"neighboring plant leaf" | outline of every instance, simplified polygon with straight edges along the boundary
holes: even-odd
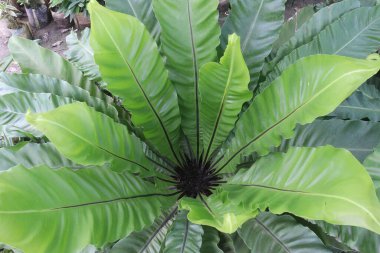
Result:
[[[374,76],[375,77],[370,78],[366,83],[359,87],[358,91],[359,91],[365,96],[370,99],[376,99],[376,98],[380,99],[380,80],[378,77]]]
[[[110,118],[88,106],[84,103],[76,102],[45,113],[35,114],[28,113],[26,118],[29,123],[46,135],[49,139],[62,154],[69,159],[79,164],[86,165],[102,165],[107,162],[111,163],[112,169],[119,172],[127,171],[132,172],[148,172],[152,170],[153,166],[144,154],[144,146],[140,140],[135,136],[130,134],[125,126],[120,124],[116,123]]]
[[[130,173],[121,174],[105,169],[83,169],[75,171],[65,168],[53,170],[46,166],[36,167],[28,169],[20,165],[2,173],[0,179],[1,190],[0,199],[2,204],[0,211],[2,218],[0,222],[0,236],[3,242],[20,249],[25,253],[46,252],[64,253],[77,252],[91,244],[99,248],[110,242],[115,241],[131,233],[153,223],[154,219],[160,214],[160,202],[165,200],[165,193],[160,192],[152,185],[143,181]]]
[[[222,30],[221,44],[223,49],[227,47],[227,37],[229,34],[236,33],[241,37],[241,48],[251,76],[250,87],[252,90],[256,87],[264,62],[265,57],[269,55],[272,49],[272,45],[278,38],[280,29],[283,23],[284,17],[285,5],[284,0],[259,0],[255,1],[251,0],[231,0],[232,9],[231,13],[224,24]]]
[[[16,74],[0,73],[0,79],[5,85],[21,91],[35,93],[47,93],[62,97],[70,98],[74,100],[82,102],[86,102],[89,106],[93,107],[98,111],[103,113],[114,119],[116,121],[118,121],[118,114],[117,110],[113,106],[98,98],[90,96],[89,92],[77,86],[71,85],[65,81],[47,76],[38,74]]]
[[[365,95],[362,92],[358,91],[345,100],[340,106],[336,108],[337,109],[328,115],[331,116],[342,119],[353,119],[355,120],[368,119],[371,121],[375,121],[380,122],[380,98],[374,98],[370,99]]]
[[[380,123],[374,122],[354,120],[355,121],[347,120],[332,119],[330,120],[318,120],[306,125],[298,125],[295,129],[294,136],[290,139],[283,141],[280,147],[275,150],[284,151],[290,146],[305,147],[314,147],[328,145],[349,150],[359,161],[363,161],[373,150],[380,142]]]
[[[257,210],[249,210],[242,206],[226,201],[223,195],[217,193],[213,193],[212,195],[202,201],[200,199],[188,198],[186,197],[181,199],[179,208],[189,210],[188,218],[191,222],[204,225],[211,226],[215,228],[224,233],[230,233],[234,232],[245,222],[251,218],[256,216],[258,212]]]
[[[268,213],[262,213],[257,217],[245,223],[238,231],[239,235],[241,236],[245,243],[251,250],[252,253],[260,252],[293,253],[310,252],[327,253],[332,251],[326,248],[322,242],[312,231],[296,222],[292,217],[287,215],[279,216]]]
[[[233,128],[244,103],[248,101],[252,97],[252,93],[248,89],[249,77],[249,73],[240,50],[240,39],[235,33],[229,37],[229,43],[225,52],[219,63],[208,63],[202,66],[200,70],[200,81],[199,85],[201,101],[200,106],[200,127],[203,134],[204,150],[207,157],[219,146],[223,143]]]
[[[36,166],[45,165],[52,169],[58,169],[64,167],[75,169],[79,169],[84,168],[84,166],[76,164],[62,156],[54,146],[50,143],[39,144],[35,143],[27,143],[23,142],[16,145],[16,146],[9,148],[1,148],[0,151],[0,171],[7,170],[15,166],[20,164],[27,168],[38,167]]]
[[[162,248],[165,238],[170,226],[171,226],[173,217],[177,209],[175,209],[171,212],[163,215],[156,219],[152,226],[142,231],[132,233],[127,237],[117,242],[112,248],[111,253],[144,253],[142,252],[151,253],[159,253]]]
[[[170,231],[167,235],[165,241],[165,247],[162,253],[199,253],[201,247],[202,241],[202,237],[204,233],[202,226],[193,224],[187,220],[186,216],[186,212],[182,211],[176,217],[174,221]]]
[[[364,160],[363,164],[366,168],[371,177],[374,182],[375,186],[377,190],[378,197],[380,200],[380,142],[379,145],[375,148],[374,149],[373,153],[372,153]]]
[[[380,67],[380,56],[374,55],[372,59],[362,60],[340,56],[326,55],[316,55],[301,59],[291,66],[263,92],[256,97],[248,109],[242,115],[236,126],[235,137],[226,145],[227,149],[220,170],[229,165],[225,171],[233,171],[235,164],[239,163],[241,155],[247,155],[256,152],[260,155],[264,155],[268,153],[271,147],[279,146],[282,138],[290,138],[297,123],[302,124],[310,123],[316,118],[331,112],[366,80],[376,73]]]
[[[378,48],[380,43],[380,38],[376,35],[380,33],[380,6],[374,7],[364,7],[355,9],[345,14],[334,22],[327,26],[318,35],[314,37],[312,41],[299,47],[286,56],[276,65],[271,73],[266,76],[267,80],[262,89],[266,87],[269,83],[279,76],[288,66],[303,57],[316,54],[334,54],[358,58],[364,58],[371,53],[375,52]],[[351,29],[343,29],[343,27],[348,27]]]
[[[273,43],[272,54],[274,54],[275,55],[280,46],[288,42],[290,38],[292,38],[295,33],[303,26],[303,24],[311,18],[315,12],[315,10],[314,6],[307,6],[295,13],[295,15],[288,20],[281,26],[278,39]]]
[[[30,133],[35,136],[40,137],[41,133],[32,128],[29,123],[25,119],[25,115],[28,110],[38,113],[49,111],[58,107],[62,105],[68,104],[73,102],[73,100],[69,98],[65,98],[45,93],[38,94],[34,93],[16,92],[1,96],[0,103],[0,121],[3,125],[7,125]]]
[[[177,99],[174,88],[170,82],[156,44],[140,21],[133,17],[128,15],[112,11],[99,5],[95,0],[88,5],[92,19],[92,28],[90,41],[95,53],[95,58],[104,79],[108,84],[107,88],[115,95],[124,99],[122,104],[132,113],[132,121],[137,128],[142,128],[145,139],[151,143],[163,155],[177,159],[180,131],[180,117]]]
[[[338,19],[344,14],[356,8],[360,8],[360,4],[359,0],[346,0],[329,5],[321,9],[317,12],[307,21],[303,24],[290,40],[281,45],[275,57],[270,61],[270,65],[274,66],[287,55],[288,55],[294,50],[301,46],[310,42],[316,36],[327,26],[333,22]]]
[[[237,252],[235,249],[233,240],[229,234],[219,233],[220,239],[220,241],[218,245],[219,248],[222,249],[223,252],[228,253],[239,253],[241,252]]]
[[[111,101],[111,99],[102,93],[98,87],[87,79],[81,71],[72,64],[56,53],[38,45],[37,42],[14,36],[10,38],[8,45],[10,51],[14,59],[21,67],[23,73],[29,73],[46,75],[52,77],[66,81],[71,84],[78,86],[88,91],[90,95],[107,101]]]
[[[102,87],[106,84],[102,83],[102,79],[100,74],[98,65],[95,63],[93,50],[90,45],[90,28],[86,28],[81,32],[81,36],[79,39],[76,32],[72,31],[70,33],[66,38],[66,43],[68,48],[65,52],[65,55],[69,61],[73,63],[79,70],[83,72],[86,77],[90,80],[98,82]]]
[[[152,0],[143,0],[145,1],[137,0],[106,0],[106,7],[112,10],[124,13],[135,17],[141,21],[145,26],[154,39],[157,41],[159,40],[160,32],[160,26],[154,15],[152,5]]]
[[[236,251],[236,252],[241,253],[251,253],[251,251],[247,246],[243,240],[236,231],[232,236],[231,235],[233,241],[234,247]]]
[[[220,29],[218,23],[218,13],[217,8],[219,0],[178,0],[174,1],[170,0],[153,0],[153,7],[157,18],[161,26],[161,49],[166,58],[166,64],[169,71],[169,75],[176,89],[178,96],[181,115],[181,126],[193,149],[196,154],[200,153],[201,138],[200,133],[199,119],[200,115],[199,110],[200,105],[199,90],[199,70],[204,64],[216,60],[217,53],[216,49],[219,44]]]
[[[316,148],[290,148],[286,154],[276,153],[262,158],[249,169],[240,171],[221,187],[230,202],[244,206],[248,210],[265,210],[269,208],[270,212],[277,214],[288,212],[300,217],[312,220],[323,220],[332,224],[358,226],[380,233],[380,204],[376,196],[375,188],[371,179],[363,166],[347,151],[329,146]]]
[[[202,240],[202,244],[201,246],[200,253],[224,253],[218,246],[219,241],[220,243],[219,233],[217,229],[207,226],[202,226],[204,233]]]
[[[0,72],[2,72],[6,71],[10,64],[12,63],[13,59],[12,55],[9,55],[7,56],[0,61]]]

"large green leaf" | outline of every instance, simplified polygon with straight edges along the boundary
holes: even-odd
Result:
[[[201,246],[200,253],[223,253],[223,252],[218,246],[219,240],[220,242],[219,231],[214,228],[207,226],[202,226],[204,233],[202,240],[202,244]]]
[[[308,43],[297,48],[275,65],[273,71],[267,75],[267,81],[272,81],[280,75],[283,70],[300,58],[316,54],[335,54],[358,58],[364,58],[371,53],[375,52],[380,47],[380,6],[374,7],[364,7],[355,9],[345,14],[334,22],[329,25]],[[346,29],[348,27],[351,29]]]
[[[276,53],[279,48],[279,47],[288,42],[290,38],[292,38],[297,31],[303,26],[303,24],[311,18],[315,12],[315,10],[314,6],[307,6],[295,13],[295,15],[288,20],[282,25],[280,30],[278,39],[274,42],[272,48],[272,53],[270,54],[276,54]]]
[[[175,209],[167,215],[163,215],[156,219],[152,226],[142,231],[132,233],[132,234],[116,243],[112,248],[111,253],[159,253],[162,248],[167,233],[172,223],[173,216],[174,216],[177,209]]]
[[[78,86],[86,90],[93,96],[109,101],[110,99],[101,92],[99,88],[83,75],[83,73],[77,68],[58,54],[52,51],[38,45],[37,42],[14,36],[10,38],[8,45],[10,51],[14,59],[21,67],[24,73],[30,73],[46,75],[52,77],[66,81],[71,84]]]
[[[125,126],[120,124],[116,123],[110,118],[88,106],[84,103],[78,102],[63,106],[45,113],[35,114],[28,113],[26,117],[28,122],[46,135],[63,155],[74,162],[85,165],[102,165],[107,162],[111,163],[113,170],[118,171],[143,172],[152,170],[153,166],[144,155],[144,146],[136,136],[130,134]]]
[[[1,148],[0,151],[0,171],[6,170],[20,164],[27,168],[35,167],[41,165],[46,165],[53,169],[57,169],[63,167],[74,169],[79,169],[85,167],[80,165],[76,164],[62,156],[54,146],[50,143],[39,144],[35,143],[20,143],[15,146],[8,148]]]
[[[347,226],[335,226],[324,222],[318,221],[317,223],[328,235],[336,237],[340,241],[348,245],[352,248],[361,252],[365,253],[378,252],[380,245],[380,236],[372,232],[362,228]],[[377,193],[378,199],[380,195],[379,193],[380,185],[380,146],[378,146],[372,154],[368,156],[364,163],[365,166],[371,177],[374,182]]]
[[[339,18],[345,13],[361,6],[359,0],[346,0],[325,7],[321,9],[317,12],[297,30],[293,36],[287,41],[281,45],[277,52],[276,56],[270,61],[270,65],[274,66],[282,59],[287,55],[297,48],[312,41],[314,37],[318,35],[324,28]],[[334,37],[334,39],[340,39],[338,38]]]
[[[232,9],[231,13],[224,24],[222,30],[221,44],[224,49],[227,44],[227,37],[229,34],[236,33],[241,37],[241,48],[251,76],[250,88],[253,89],[257,84],[264,62],[265,57],[269,55],[272,49],[272,45],[277,39],[279,35],[279,31],[283,23],[285,6],[284,0],[231,0]]]
[[[95,53],[95,58],[104,79],[108,84],[107,88],[114,94],[124,99],[122,104],[132,113],[132,121],[136,127],[142,128],[144,136],[162,154],[172,158],[177,158],[176,151],[178,150],[180,119],[177,97],[175,91],[170,82],[156,44],[142,24],[134,17],[107,9],[92,1],[88,6],[91,14],[92,28],[90,41]]]
[[[166,57],[166,63],[169,70],[170,78],[175,86],[178,94],[181,117],[181,125],[184,132],[192,146],[194,152],[199,153],[201,138],[200,134],[199,117],[200,98],[199,97],[199,70],[203,64],[216,60],[216,48],[219,44],[220,29],[218,25],[218,0],[153,0],[153,7],[157,18],[161,26],[161,40],[162,44],[161,48],[163,53]]]
[[[347,151],[329,146],[316,148],[292,148],[285,154],[277,153],[264,157],[254,164],[250,169],[241,171],[221,187],[225,192],[229,201],[242,205],[248,210],[264,209],[268,208],[272,213],[279,214],[289,212],[303,218],[315,220],[323,220],[333,224],[359,226],[380,233],[380,204],[376,196],[375,188],[371,179],[363,166]]]
[[[380,67],[379,55],[373,55],[371,59],[362,60],[339,56],[327,55],[316,55],[301,59],[291,66],[262,93],[255,98],[250,106],[237,122],[235,136],[227,145],[222,170],[227,164],[230,171],[234,169],[233,165],[239,162],[239,156],[257,152],[261,155],[267,154],[270,148],[280,145],[282,138],[290,138],[297,123],[304,124],[312,122],[315,118],[330,113],[345,99],[366,80],[377,72]]]
[[[325,247],[320,239],[309,229],[299,224],[289,215],[278,216],[268,213],[262,213],[257,217],[245,223],[238,231],[239,234],[250,249],[252,253],[262,252],[291,253],[289,252],[295,253],[314,252],[323,253],[332,252]]]
[[[40,93],[42,94],[34,93],[16,92],[1,96],[0,103],[0,121],[2,125],[6,125],[17,128],[24,131],[29,132],[36,136],[41,136],[41,133],[32,128],[29,123],[25,119],[25,115],[28,110],[32,112],[45,112],[56,108],[59,106],[71,103],[74,101],[70,98],[65,98],[45,93]]]
[[[103,85],[101,76],[100,74],[98,65],[96,65],[94,58],[94,54],[92,49],[90,45],[90,28],[86,28],[81,32],[81,36],[79,39],[76,32],[72,31],[70,33],[66,38],[66,43],[68,48],[65,52],[65,55],[69,61],[73,63],[78,69],[82,71],[85,76],[89,79],[100,83]]]
[[[162,253],[199,253],[201,247],[202,241],[202,236],[204,232],[202,226],[190,223],[186,216],[186,212],[182,211],[176,217],[175,221],[174,221],[170,231],[167,235],[165,241],[165,247]]]
[[[358,119],[356,120],[364,119],[368,119],[371,121],[380,121],[380,98],[369,98],[364,94],[360,91],[358,91],[344,101],[340,106],[336,108],[337,109],[328,116],[333,116],[342,119]]]
[[[145,26],[154,39],[159,40],[160,32],[160,26],[154,15],[152,5],[152,0],[143,0],[145,1],[137,0],[106,0],[106,7],[112,10],[120,12],[131,15],[135,17],[141,21]]]
[[[248,101],[252,96],[248,89],[249,77],[249,73],[240,50],[240,38],[234,34],[229,37],[229,43],[224,55],[221,59],[220,63],[208,63],[202,66],[200,70],[200,80],[199,85],[201,101],[200,106],[200,127],[203,134],[204,149],[207,157],[210,151],[213,151],[224,142],[226,138],[234,126],[242,107],[243,103]]]
[[[106,243],[115,241],[131,233],[152,224],[154,220],[160,213],[160,202],[165,200],[166,193],[159,192],[154,186],[128,173],[122,175],[105,169],[84,169],[75,171],[65,168],[53,170],[45,166],[28,169],[22,166],[18,166],[0,173],[0,213],[2,218],[0,222],[0,237],[2,242],[25,251],[23,253],[50,252],[61,253],[78,252],[90,243],[98,247],[104,246]]]
[[[118,114],[117,110],[113,106],[98,98],[90,96],[89,92],[77,86],[71,85],[65,81],[51,77],[43,75],[37,74],[14,74],[0,73],[0,82],[2,81],[4,85],[16,89],[16,90],[34,93],[47,93],[61,97],[70,98],[74,100],[82,102],[86,102],[89,106],[94,107],[97,111],[102,112],[114,119],[116,121],[118,121]]]
[[[318,120],[306,125],[298,125],[295,129],[294,136],[290,139],[284,140],[279,148],[281,151],[286,150],[289,146],[306,147],[314,147],[328,145],[349,150],[359,161],[363,161],[369,154],[373,152],[373,148],[377,146],[380,142],[380,123],[374,122],[354,120],[355,121],[347,120],[332,119],[330,120]]]

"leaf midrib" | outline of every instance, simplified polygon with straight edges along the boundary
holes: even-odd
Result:
[[[270,186],[257,184],[247,184],[231,183],[226,184],[229,185],[243,187],[251,187],[265,189],[271,191],[288,192],[286,193],[304,195],[316,197],[328,198],[335,199],[350,203],[355,206],[362,210],[369,215],[369,216],[376,224],[380,226],[380,221],[366,208],[360,204],[345,197],[337,195],[321,193],[311,192],[302,191],[298,190],[287,189]]]
[[[45,122],[56,126],[57,127],[61,128],[66,131],[70,134],[74,136],[75,136],[88,144],[109,154],[115,157],[139,166],[144,169],[148,171],[150,170],[143,165],[137,162],[126,158],[116,154],[100,146],[96,145],[85,138],[84,138],[71,130],[72,129],[66,128],[66,127],[62,125],[57,123],[57,122],[46,119],[39,118],[35,121]]]
[[[255,218],[255,220],[259,226],[261,226],[267,233],[268,234],[276,241],[278,242],[278,243],[286,252],[291,253],[290,249],[282,242],[280,238],[279,238],[266,226],[257,218]]]
[[[251,25],[249,30],[248,31],[247,35],[244,40],[244,43],[242,45],[242,52],[244,53],[247,46],[249,40],[254,29],[256,25],[257,19],[258,21],[258,17],[260,14],[261,10],[263,6],[264,0],[261,0],[256,16],[255,16],[252,24]]]
[[[49,208],[41,209],[21,210],[11,211],[0,211],[0,214],[26,214],[35,213],[54,212],[61,211],[65,209],[79,208],[97,205],[102,205],[114,202],[131,200],[132,199],[142,198],[157,197],[157,196],[168,197],[172,195],[170,194],[155,193],[152,193],[148,194],[136,195],[125,197],[120,197],[112,199],[106,200],[102,200],[90,202],[83,203],[81,204],[69,205],[58,207]]]
[[[194,80],[195,105],[196,119],[196,155],[198,158],[199,152],[200,139],[199,116],[199,94],[198,88],[199,90],[198,69],[198,65],[197,56],[195,48],[195,41],[192,22],[192,18],[190,6],[190,0],[187,0],[187,8],[189,27],[191,41],[192,58],[193,62]]]
[[[225,102],[230,85],[232,81],[232,70],[234,69],[234,65],[235,61],[233,60],[235,56],[236,50],[237,49],[233,48],[231,56],[232,61],[230,66],[229,68],[229,72],[224,92],[219,108],[217,118],[215,122],[213,130],[212,135],[206,154],[206,160],[207,160],[209,152],[210,152],[217,130],[218,132],[219,123],[222,115],[223,109],[224,111]]]

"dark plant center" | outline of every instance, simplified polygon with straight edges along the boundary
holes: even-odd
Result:
[[[180,198],[184,196],[195,198],[198,196],[202,197],[202,195],[208,196],[211,195],[213,190],[221,183],[223,183],[222,178],[216,174],[216,168],[211,160],[204,161],[202,157],[198,159],[194,157],[186,156],[182,156],[182,164],[177,166],[175,169],[176,174],[171,176],[176,182],[176,187],[181,193],[179,197]]]

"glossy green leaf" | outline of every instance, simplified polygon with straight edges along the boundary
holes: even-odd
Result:
[[[304,218],[314,220],[323,220],[332,224],[358,226],[380,233],[380,204],[376,196],[375,188],[371,179],[363,166],[347,151],[329,146],[316,148],[292,148],[285,154],[277,153],[264,157],[254,164],[250,169],[241,171],[227,182],[222,188],[230,201],[242,205],[248,210],[264,210],[268,208],[272,213],[279,214],[289,212]]]
[[[204,225],[211,226],[217,229],[222,232],[227,233],[231,233],[235,231],[245,222],[253,217],[257,216],[258,210],[249,210],[244,207],[231,202],[226,200],[222,194],[215,193],[208,197],[209,198],[204,198],[205,203],[199,199],[189,198],[182,198],[180,204],[180,209],[185,209],[189,211],[188,218],[191,222]]]
[[[358,91],[348,98],[340,105],[336,109],[336,110],[328,115],[342,119],[355,119],[359,120],[364,119],[368,119],[371,121],[380,121],[380,98],[369,98],[365,95],[362,92]]]
[[[306,125],[299,125],[295,128],[294,135],[291,139],[284,140],[278,150],[285,151],[289,146],[306,147],[314,147],[328,145],[349,150],[359,161],[363,161],[373,150],[380,142],[380,123],[374,122],[354,120],[355,121],[347,120],[332,119],[330,120],[318,120]]]
[[[95,108],[98,111],[104,113],[112,118],[116,121],[118,121],[118,113],[115,107],[98,98],[90,96],[89,92],[77,86],[71,85],[65,81],[44,75],[36,74],[16,74],[0,73],[0,82],[7,86],[15,89],[21,91],[33,93],[43,93],[55,95],[60,97],[69,98],[76,101],[85,102],[90,106]]]
[[[84,166],[76,164],[62,156],[54,146],[50,143],[39,144],[35,143],[20,143],[15,146],[10,148],[1,148],[0,151],[0,171],[7,170],[15,166],[20,164],[27,168],[38,167],[36,166],[45,165],[50,168],[55,169],[65,167],[73,169],[79,169],[84,167]]]
[[[218,246],[219,240],[220,242],[219,231],[214,228],[206,226],[202,226],[204,233],[203,237],[202,238],[202,243],[200,251],[200,253],[223,253],[223,252]]]
[[[165,247],[162,253],[199,253],[201,247],[202,241],[202,236],[204,232],[202,226],[190,223],[186,216],[186,212],[180,212],[176,217],[174,221],[170,231],[167,235],[165,241]]]
[[[106,84],[102,83],[102,79],[100,74],[98,65],[95,63],[93,50],[90,45],[90,28],[85,28],[81,33],[80,39],[75,31],[71,31],[70,33],[66,38],[66,43],[68,48],[65,52],[65,55],[69,61],[75,65],[79,70],[83,72],[86,77],[91,80],[101,83],[102,86]]]
[[[144,136],[154,147],[160,150],[161,154],[170,157],[176,157],[176,151],[178,150],[180,119],[177,97],[175,91],[168,78],[168,74],[164,67],[164,63],[160,56],[157,46],[144,27],[136,18],[125,14],[115,12],[105,8],[93,1],[88,5],[92,19],[92,28],[90,41],[95,53],[95,58],[104,79],[108,84],[107,89],[116,95],[124,99],[122,104],[132,113],[132,121],[136,127],[142,128]]]
[[[208,63],[202,66],[200,70],[200,81],[199,85],[201,101],[200,106],[200,127],[203,134],[204,149],[206,152],[206,157],[219,146],[223,143],[230,132],[233,128],[236,121],[241,110],[243,103],[248,101],[252,96],[248,89],[249,77],[249,73],[240,50],[240,38],[235,34],[230,36],[228,46],[223,57],[221,58],[220,63]]]
[[[330,113],[345,99],[366,80],[377,72],[380,67],[380,56],[374,55],[372,59],[362,60],[340,56],[326,55],[316,55],[301,59],[291,66],[263,92],[256,97],[250,106],[237,123],[236,127],[235,136],[228,145],[221,168],[229,165],[227,172],[234,169],[233,165],[239,163],[239,156],[256,152],[262,155],[268,153],[270,148],[280,145],[282,138],[290,138],[297,123],[304,124],[312,122],[315,118]]]
[[[359,0],[346,0],[329,5],[321,9],[317,12],[297,30],[294,35],[290,39],[280,46],[274,59],[270,60],[270,65],[274,66],[282,59],[293,51],[299,47],[312,41],[314,37],[318,35],[325,27],[329,25],[333,22],[338,19],[344,14],[356,8],[360,7],[360,3]],[[334,38],[335,40],[340,38]]]
[[[262,213],[257,217],[245,223],[238,232],[246,244],[251,250],[252,253],[260,252],[293,253],[315,252],[324,253],[332,252],[325,247],[320,239],[309,229],[299,224],[289,215],[278,216],[268,213]]]
[[[144,156],[144,146],[136,136],[130,134],[125,126],[120,124],[116,123],[110,118],[101,113],[96,112],[93,108],[89,107],[84,103],[77,102],[68,105],[62,106],[54,110],[45,113],[35,114],[28,113],[26,117],[28,122],[46,135],[59,151],[67,158],[79,164],[86,165],[102,165],[108,162],[112,164],[112,169],[116,171],[145,172],[151,171],[153,167],[149,160]]]
[[[163,215],[156,219],[152,226],[142,231],[132,233],[127,237],[121,240],[115,244],[110,252],[111,253],[159,253],[162,248],[167,233],[172,223],[173,215],[174,217],[176,209],[168,214]]]
[[[281,26],[278,39],[273,43],[272,49],[272,53],[275,54],[279,48],[281,46],[287,42],[288,42],[290,38],[292,38],[297,31],[302,27],[304,23],[310,19],[313,15],[315,13],[314,6],[306,6],[300,10],[295,13],[295,15],[288,20]]]
[[[199,127],[200,116],[199,109],[200,105],[199,90],[199,70],[204,64],[216,60],[217,53],[216,49],[219,44],[220,29],[218,25],[218,0],[153,0],[153,7],[157,18],[161,26],[161,49],[166,58],[166,64],[169,71],[169,75],[176,89],[178,96],[181,115],[181,126],[191,145],[194,152],[199,153],[201,137],[199,132],[200,126]]]
[[[14,36],[10,38],[8,45],[10,51],[15,61],[19,63],[23,72],[26,73],[40,74],[45,75],[66,81],[71,84],[78,86],[89,92],[91,96],[97,97],[106,100],[111,100],[101,92],[100,89],[86,78],[82,72],[72,64],[56,53],[38,45],[37,42]]]
[[[241,48],[251,76],[250,88],[254,89],[257,84],[264,62],[265,57],[269,55],[272,49],[272,45],[278,38],[280,29],[283,23],[285,6],[284,0],[231,0],[232,9],[230,14],[223,26],[222,33],[221,44],[223,48],[226,48],[227,42],[227,37],[229,34],[236,33],[241,37]]]
[[[11,126],[30,133],[36,136],[41,136],[41,133],[32,128],[29,123],[25,119],[25,115],[28,110],[35,113],[45,112],[56,108],[62,105],[68,104],[73,102],[73,100],[69,98],[65,98],[43,93],[44,94],[30,93],[20,92],[16,92],[1,96],[0,103],[0,120],[1,124]]]
[[[106,0],[106,7],[112,10],[124,13],[135,17],[141,21],[145,26],[154,39],[159,40],[160,32],[160,26],[154,15],[152,5],[152,0],[143,0],[145,1],[137,0]]]
[[[91,244],[100,247],[109,242],[115,241],[131,233],[152,224],[154,220],[160,213],[160,202],[165,200],[165,193],[159,192],[155,187],[128,173],[122,175],[105,169],[84,169],[75,171],[65,168],[53,170],[45,166],[28,169],[22,166],[18,166],[0,173],[0,213],[2,218],[0,222],[0,238],[4,243],[20,249],[25,253],[46,252],[64,253],[77,252]]]
[[[316,54],[334,54],[358,58],[364,58],[371,53],[375,52],[378,48],[380,44],[380,15],[380,6],[375,7],[364,7],[355,9],[352,11],[345,14],[334,22],[329,25],[308,43],[299,47],[286,56],[276,65],[271,73],[267,75],[267,81],[272,81],[276,78],[291,64],[303,57]]]

